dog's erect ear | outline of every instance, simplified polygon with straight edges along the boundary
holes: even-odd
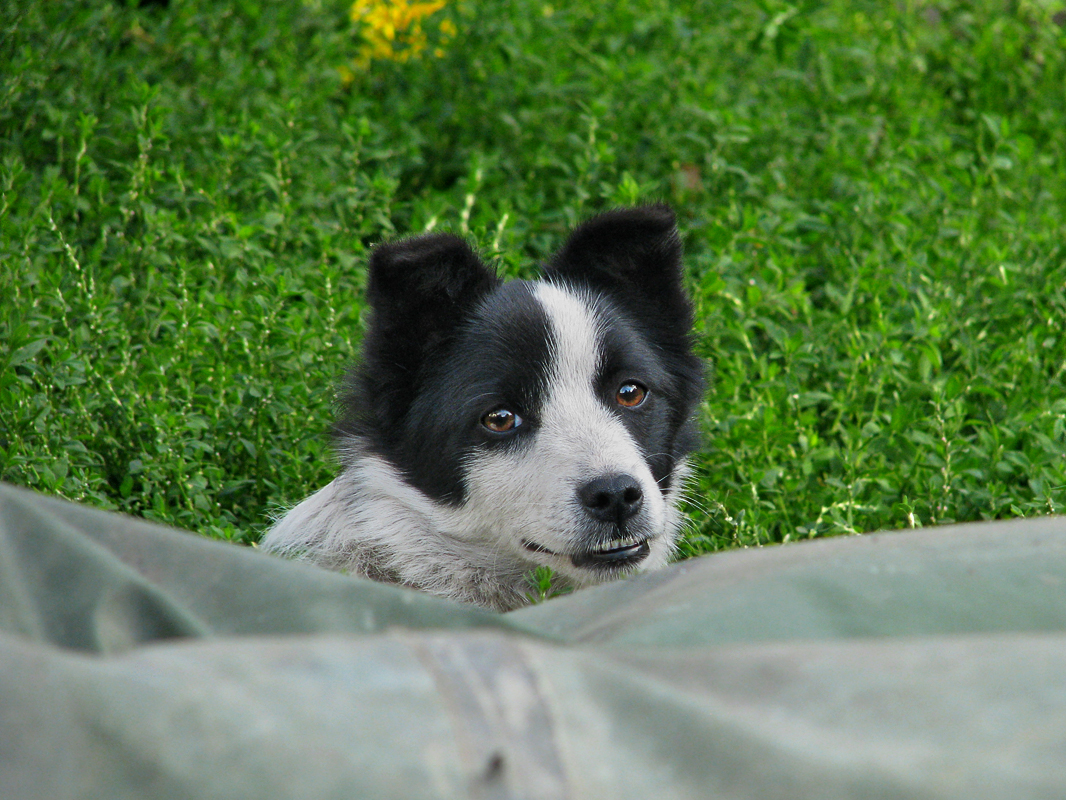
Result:
[[[674,319],[672,327],[686,332],[690,325],[691,307],[682,283],[682,247],[673,211],[667,205],[650,205],[641,207],[611,211],[593,218],[577,228],[545,269],[545,278],[571,283],[587,285],[607,293],[638,313],[656,311],[667,321]]]
[[[373,309],[373,331],[379,337],[387,337],[386,341],[412,348],[411,355],[424,354],[452,335],[459,324],[484,296],[499,284],[498,279],[464,240],[450,234],[428,234],[378,246],[371,254],[367,297]]]
[[[372,308],[372,324],[363,341],[363,356],[359,367],[350,375],[342,393],[342,415],[334,431],[339,437],[347,433],[364,434],[367,430],[388,429],[403,417],[414,397],[424,366],[434,353],[448,344],[475,307],[500,281],[461,238],[445,234],[429,234],[379,246],[371,253],[367,296]]]

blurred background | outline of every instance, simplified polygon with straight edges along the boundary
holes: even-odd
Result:
[[[570,4],[510,0],[204,1],[63,3],[25,0],[0,7],[0,480],[241,542],[253,542],[275,513],[331,479],[329,439],[335,383],[357,352],[365,323],[364,256],[377,241],[433,229],[463,233],[507,276],[531,275],[577,221],[609,207],[662,199],[676,207],[685,240],[689,284],[697,305],[696,345],[710,376],[683,555],[834,534],[1060,512],[1066,497],[1066,3],[1047,0],[961,2],[720,2],[631,0]]]

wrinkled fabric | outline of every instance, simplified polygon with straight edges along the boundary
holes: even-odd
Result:
[[[500,616],[406,590],[288,563],[243,548],[0,485],[0,798],[759,798],[1066,798],[1066,519],[1041,518],[852,537],[706,556]]]

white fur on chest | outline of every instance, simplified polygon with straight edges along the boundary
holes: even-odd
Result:
[[[525,578],[532,565],[501,556],[499,547],[479,536],[470,541],[472,533],[454,510],[438,505],[405,483],[393,467],[377,456],[363,455],[356,467],[346,469],[335,480],[293,508],[266,534],[260,544],[264,550],[356,576],[405,585],[445,597],[504,611],[522,604],[529,589]]]

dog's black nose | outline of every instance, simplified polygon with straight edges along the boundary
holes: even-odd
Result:
[[[579,500],[588,513],[597,520],[619,524],[632,517],[641,509],[643,498],[641,487],[635,478],[627,474],[612,474],[595,479],[578,488],[577,493]]]

